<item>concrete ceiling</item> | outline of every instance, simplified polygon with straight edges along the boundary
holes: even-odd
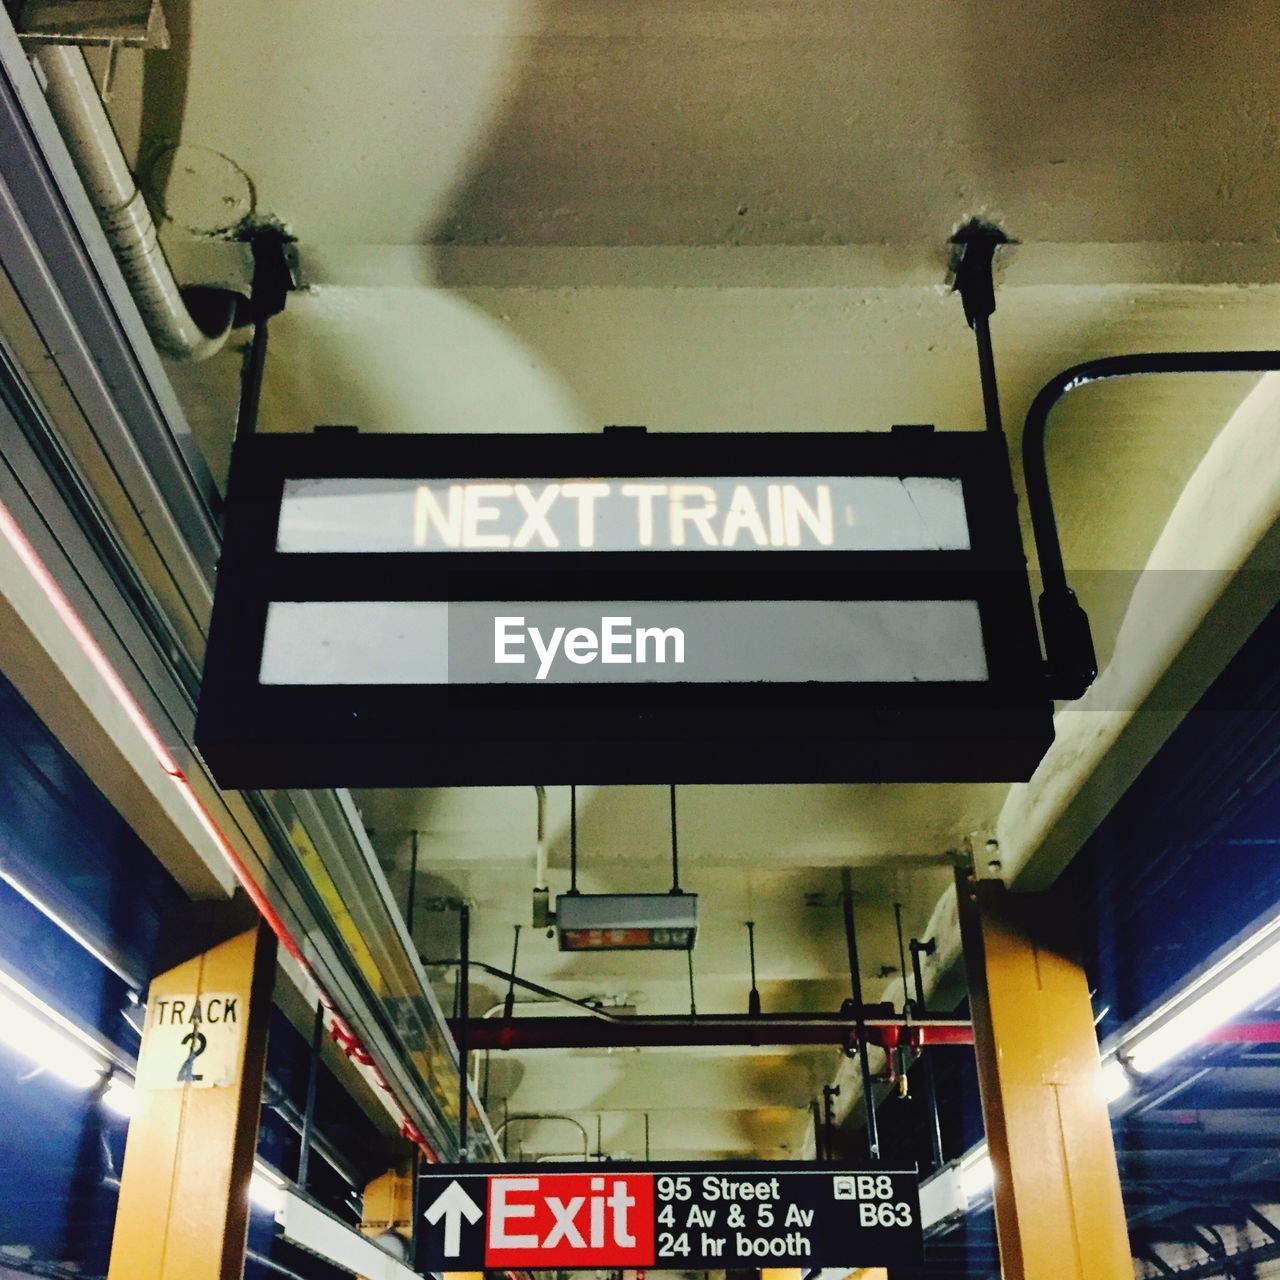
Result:
[[[175,48],[126,64],[112,111],[131,144],[183,279],[244,283],[244,255],[216,232],[238,218],[280,218],[298,237],[304,286],[273,326],[262,427],[298,431],[326,421],[391,431],[578,431],[626,421],[661,430],[881,429],[901,421],[971,429],[981,420],[971,337],[946,286],[947,235],[966,216],[996,217],[1022,244],[1003,259],[995,339],[1011,437],[1038,386],[1080,359],[1127,350],[1269,345],[1280,317],[1276,153],[1280,140],[1280,25],[1265,0],[1231,4],[874,3],[688,0],[455,0],[430,6],[194,0],[166,5]],[[996,827],[1007,786],[692,788],[683,791],[681,837],[688,887],[702,894],[704,930],[695,961],[700,1010],[746,1009],[746,919],[756,919],[766,1009],[831,1008],[848,992],[835,892],[839,866],[852,866],[864,925],[863,976],[873,998],[898,965],[892,906],[902,902],[907,935],[923,933],[955,856]],[[1096,388],[1074,398],[1054,420],[1051,461],[1068,554],[1107,657],[1140,571],[1187,482],[1253,382],[1250,378]],[[831,1054],[654,1053],[493,1059],[490,1097],[515,1111],[569,1111],[616,1155],[643,1149],[639,1112],[652,1111],[655,1154],[799,1152],[810,1098],[837,1066]],[[476,903],[475,955],[504,966],[515,924],[529,922],[534,820],[533,790],[366,792],[359,801],[398,891],[406,891],[409,830],[421,832],[419,901],[464,895]],[[668,836],[661,792],[609,787],[581,795],[583,887],[665,888]],[[567,958],[526,929],[520,972],[577,994],[625,998],[654,1013],[688,1008],[681,957]],[[171,375],[216,476],[224,475],[237,389],[238,348]],[[416,938],[428,958],[453,952],[452,916],[422,908]],[[573,1151],[576,1131],[555,1121],[519,1134],[528,1151]],[[567,798],[552,793],[553,882],[565,884]],[[475,1013],[503,995],[479,991]]]
[[[1169,5],[1098,0],[1047,9],[1033,0],[937,0],[909,5],[823,0],[797,5],[771,0],[649,0],[639,7],[606,0],[452,0],[429,6],[309,0],[184,0],[166,5],[174,48],[148,57],[143,157],[176,140],[227,156],[252,180],[257,212],[283,217],[306,243],[399,244],[446,242],[558,245],[935,243],[956,220],[986,210],[1028,241],[1268,241],[1276,235],[1274,168],[1280,121],[1272,70],[1280,53],[1280,27],[1267,0]],[[180,210],[201,210],[187,184]],[[198,172],[209,179],[219,167],[206,156]]]

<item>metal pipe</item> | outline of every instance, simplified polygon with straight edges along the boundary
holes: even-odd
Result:
[[[702,1015],[629,1016],[607,1021],[580,1017],[535,1017],[506,1019],[472,1020],[466,1034],[471,1050],[522,1050],[584,1048],[627,1048],[780,1045],[833,1045],[851,1051],[858,1042],[857,1022],[850,1016],[822,1014]],[[966,1046],[973,1044],[972,1024],[958,1020],[933,1019],[914,1022],[905,1037],[901,1018],[888,1006],[877,1006],[877,1015],[860,1019],[866,1043],[892,1050],[906,1041],[912,1048],[943,1045]],[[458,1018],[450,1022],[456,1038],[461,1030]]]
[[[578,1129],[582,1136],[583,1146],[583,1161],[590,1159],[590,1138],[585,1126],[571,1116],[558,1113],[519,1113],[506,1116],[495,1132],[495,1138],[503,1138],[507,1129],[511,1124],[528,1121],[560,1121],[571,1124]]]
[[[304,1192],[307,1188],[311,1148],[314,1135],[318,1079],[324,1029],[324,1005],[318,1002],[315,1015],[308,1068],[308,1076],[299,1155],[297,1181],[298,1185]]]
[[[470,924],[468,904],[464,901],[460,908],[460,955],[458,993],[460,1017],[455,1020],[454,1034],[458,1049],[459,1103],[458,1134],[458,1163],[466,1163],[468,1151],[468,1137],[467,1133],[469,1106],[468,1058],[470,1018],[469,1009],[469,974]]]
[[[406,928],[411,942],[414,936],[414,931],[416,900],[416,884],[419,855],[419,845],[418,832],[415,828],[411,833],[411,842],[409,879],[406,898]]]
[[[469,964],[491,975],[548,998],[583,1010],[598,1019],[611,1022],[628,1021],[627,1017],[613,1013],[603,1006],[573,997],[528,979],[519,977],[513,973],[479,960],[471,960]],[[462,962],[457,959],[443,959],[429,960],[422,958],[423,965],[459,966]]]
[[[1026,415],[1022,443],[1023,467],[1028,506],[1043,585],[1039,608],[1053,696],[1068,699],[1080,697],[1097,674],[1097,661],[1087,618],[1069,586],[1057,527],[1047,469],[1045,440],[1049,415],[1057,403],[1072,391],[1095,382],[1130,376],[1196,373],[1259,373],[1280,370],[1280,351],[1152,353],[1107,357],[1078,364],[1056,375],[1038,393]]]
[[[935,937],[922,942],[913,937],[909,943],[916,998],[913,1012],[918,1016],[923,1016],[927,1010],[921,961],[921,955],[933,955],[938,947]]]
[[[213,355],[224,347],[234,318],[235,298],[229,292],[204,324],[192,316],[159,243],[157,228],[133,177],[82,51],[73,45],[43,45],[34,53],[34,60],[44,77],[46,99],[144,322],[159,352],[175,360],[200,361]]]
[[[673,883],[670,892],[674,894],[681,894],[679,875],[679,862],[676,785],[671,783],[669,791],[671,838],[672,868]]]
[[[823,1120],[819,1104],[817,1099],[811,1099],[810,1109],[814,1127],[815,1159],[819,1162],[825,1161],[827,1157],[823,1127]]]
[[[755,921],[747,921],[746,926],[748,931],[751,984],[748,1003],[748,1012],[750,1016],[757,1017],[762,1013],[762,1003],[757,984],[754,931],[755,927]]]
[[[842,904],[852,991],[852,1003],[857,1035],[857,1050],[862,1084],[869,1158],[879,1160],[879,1138],[872,1079],[870,1068],[862,990],[853,907],[851,878],[847,869],[842,872]]]
[[[577,820],[576,797],[576,785],[570,785],[570,887],[568,892],[575,895],[579,892],[577,885]]]
[[[932,1057],[922,1049],[919,1058],[919,1069],[924,1078],[925,1102],[929,1118],[929,1131],[931,1154],[934,1169],[941,1168],[944,1162],[940,1119]],[[936,940],[931,938],[925,944],[912,937],[909,944],[911,953],[916,995],[915,1008],[922,1015],[925,1010],[924,986],[920,958],[921,954],[932,954],[936,949]]]

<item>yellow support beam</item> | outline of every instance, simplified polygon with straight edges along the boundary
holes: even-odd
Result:
[[[150,983],[131,1123],[128,1132],[108,1280],[240,1280],[244,1270],[248,1214],[248,1188],[255,1155],[275,968],[275,937],[259,922],[247,928],[241,904],[198,904],[201,914],[166,930],[166,945],[182,957]]]
[[[1071,912],[1049,895],[1013,895],[999,882],[979,882],[961,872],[958,887],[982,1104],[994,1177],[994,1203],[1004,1280],[1132,1280],[1133,1269],[1109,1114],[1104,1094],[1088,984],[1071,942]]]

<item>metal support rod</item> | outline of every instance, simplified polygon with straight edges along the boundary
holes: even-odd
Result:
[[[514,938],[511,965],[511,971],[508,988],[504,1002],[503,1018],[509,1019],[513,1016],[515,996],[516,972],[521,926],[517,923],[514,927]]]
[[[903,987],[903,1015],[904,1021],[909,1021],[912,1011],[912,1003],[907,986],[905,950],[902,922],[902,904],[895,902],[894,909],[896,933],[899,956],[899,971],[901,975]]]
[[[823,1088],[823,1115],[824,1147],[828,1159],[834,1158],[835,1146],[835,1127],[834,1098],[840,1094],[840,1086],[825,1084]]]
[[[651,1156],[650,1139],[650,1115],[646,1112],[644,1115],[644,1141],[645,1159],[646,1163],[650,1161]]]
[[[960,248],[954,271],[954,288],[961,296],[966,320],[975,335],[979,360],[979,371],[987,432],[1003,436],[1003,430],[989,321],[996,308],[993,273],[995,252],[1009,240],[999,228],[974,220],[957,232],[951,242]]]
[[[924,1078],[925,1103],[929,1120],[928,1130],[930,1141],[930,1153],[934,1169],[941,1168],[944,1163],[940,1114],[937,1097],[932,1055],[923,1049],[920,1054],[920,1071]]]
[[[928,1128],[933,1169],[939,1169],[944,1162],[940,1118],[932,1056],[921,1047],[919,1054],[919,1069],[923,1079],[926,1106],[929,1119]],[[936,939],[931,938],[924,943],[912,937],[909,943],[915,989],[915,1010],[917,1018],[926,1014],[926,1005],[920,955],[932,955],[937,949]]]
[[[1049,415],[1057,403],[1072,391],[1089,384],[1118,377],[1199,373],[1259,373],[1280,370],[1280,351],[1152,353],[1108,357],[1078,364],[1056,375],[1038,393],[1028,411],[1023,431],[1022,454],[1027,501],[1043,586],[1039,607],[1053,696],[1067,699],[1079,697],[1095,678],[1097,665],[1088,620],[1068,584],[1047,472],[1045,440]]]
[[[469,1103],[468,1060],[468,1036],[470,1020],[469,1007],[469,972],[470,926],[469,905],[464,901],[460,908],[460,958],[458,986],[460,1013],[455,1032],[458,1050],[459,1087],[458,1150],[458,1163],[466,1163],[468,1154],[468,1138],[467,1134]]]
[[[746,927],[748,931],[749,947],[749,957],[751,980],[751,987],[749,995],[748,1008],[749,1015],[758,1017],[761,1013],[762,1007],[761,999],[757,984],[755,949],[754,937],[755,921],[746,921]]]
[[[671,894],[680,894],[678,837],[677,824],[677,811],[676,788],[675,784],[671,784],[669,788],[672,862],[673,881],[671,890]]]
[[[419,852],[418,833],[416,829],[411,832],[411,852],[409,879],[406,900],[406,925],[410,940],[413,941],[414,933],[416,886]]]
[[[936,939],[931,938],[923,943],[913,937],[909,942],[915,990],[915,1001],[914,1012],[917,1017],[925,1016],[927,1009],[921,963],[921,955],[933,955],[937,947]]]
[[[236,427],[236,439],[243,439],[253,435],[257,429],[268,344],[268,320],[283,310],[288,292],[295,286],[285,249],[290,239],[277,228],[263,227],[255,230],[249,238],[254,262],[249,307],[253,333],[242,365],[240,395]]]
[[[817,1099],[811,1099],[810,1108],[814,1126],[815,1150],[815,1159],[819,1162],[825,1161],[827,1157],[821,1110]]]
[[[697,1014],[693,962],[693,948],[686,949],[690,1003],[690,1018],[696,1018]]]
[[[315,1125],[315,1113],[324,1029],[324,1003],[317,1003],[308,1068],[308,1074],[298,1163],[297,1182],[300,1188],[305,1191],[308,1183],[309,1165]]]
[[[847,869],[842,872],[842,904],[851,982],[853,1008],[857,1037],[857,1048],[865,1110],[868,1153],[872,1160],[879,1159],[879,1139],[872,1077],[870,1068],[854,915],[851,876]]]
[[[576,785],[570,785],[571,812],[570,837],[570,887],[568,893],[578,895],[577,878],[577,822],[576,799]]]

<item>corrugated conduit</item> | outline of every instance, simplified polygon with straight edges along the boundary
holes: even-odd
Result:
[[[33,57],[45,80],[45,97],[144,321],[159,352],[175,360],[200,361],[221,350],[231,329],[235,299],[229,292],[209,320],[202,324],[192,316],[161,248],[155,223],[131,172],[82,51],[75,46],[49,45],[41,47]]]

